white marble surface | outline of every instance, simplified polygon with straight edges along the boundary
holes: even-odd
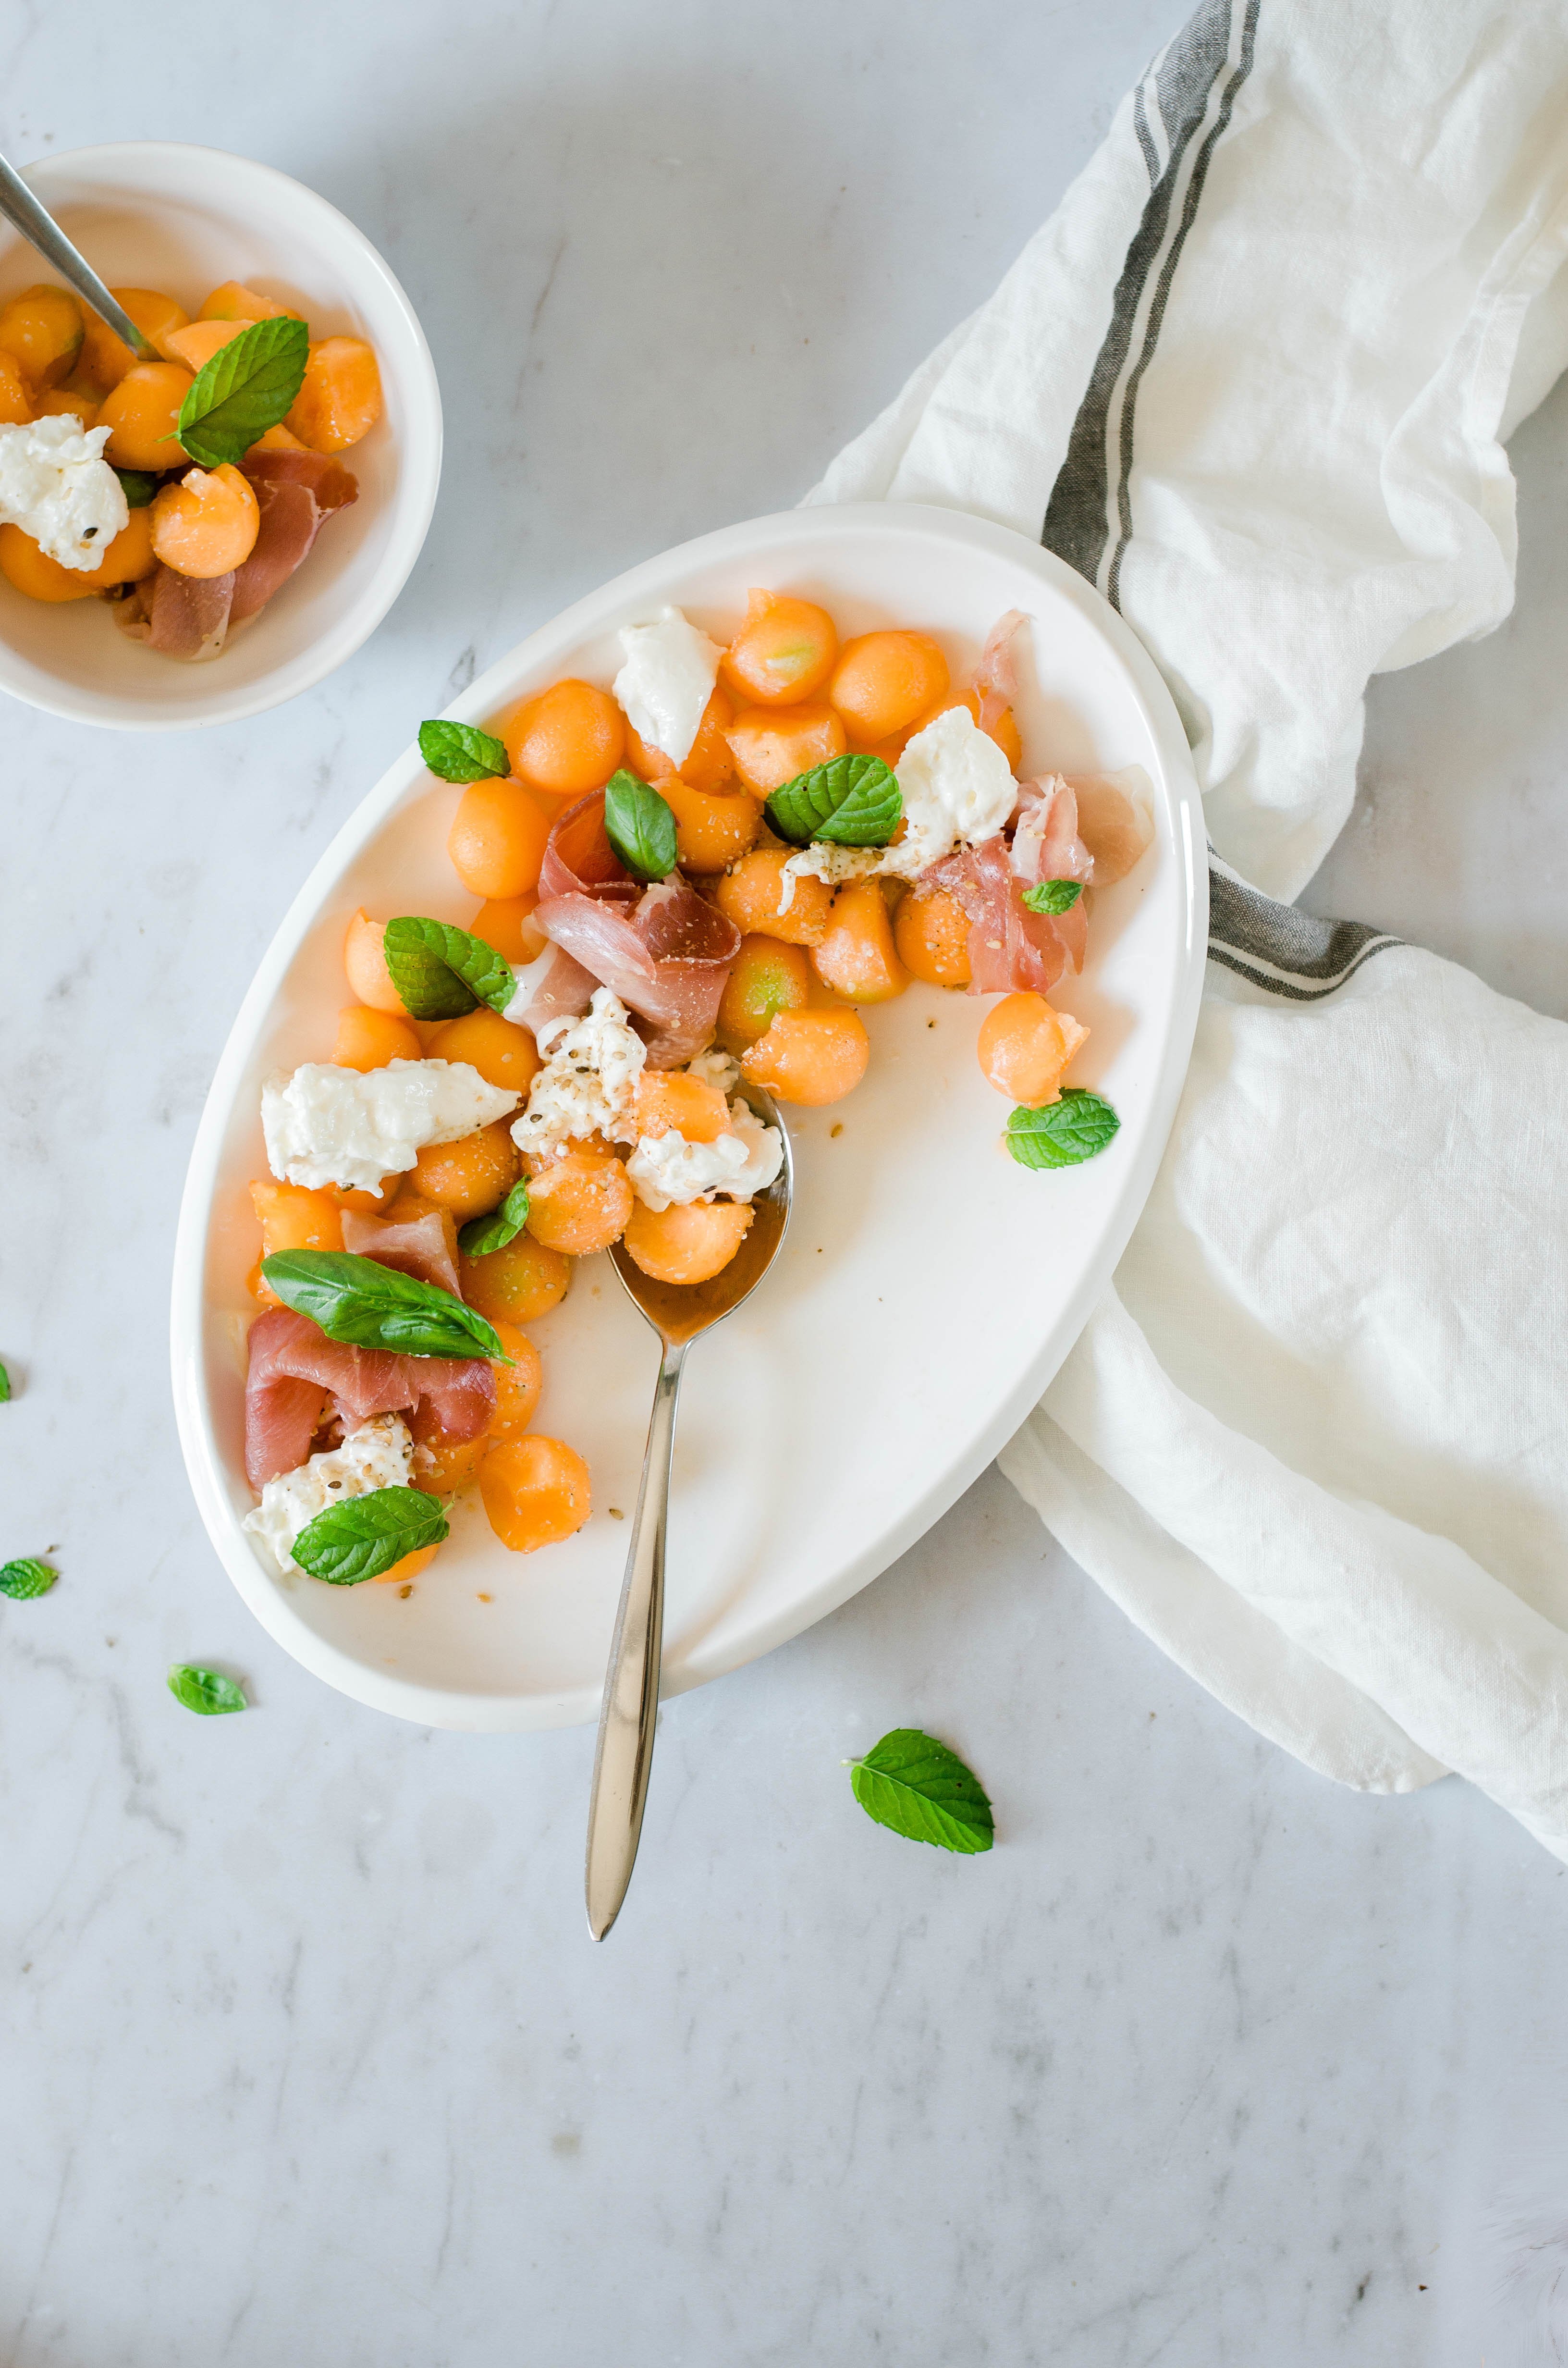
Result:
[[[163,1326],[176,1193],[205,1080],[255,960],[309,861],[418,718],[535,621],[630,560],[709,525],[788,503],[951,321],[982,297],[1092,147],[1122,88],[1176,20],[1167,0],[852,0],[765,12],[703,0],[277,6],[244,20],[174,0],[153,21],[32,4],[0,24],[0,136],[17,159],[114,136],[210,137],[300,174],[359,220],[403,276],[432,336],[448,405],[450,465],[427,552],[380,636],[319,692],[244,728],[140,743],[4,711],[0,1350],[20,1385],[0,1440],[0,1549],[57,1548],[62,1582],[43,1603],[0,1607],[6,1872],[0,1885],[0,2354],[10,2368],[591,2368],[620,2357],[699,2368],[1442,2368],[1556,2360],[1546,2293],[1562,2256],[1568,1881],[1516,1827],[1454,1782],[1400,1802],[1342,1793],[1256,1740],[1129,1629],[992,1473],[899,1567],[812,1634],[666,1712],[639,1881],[609,1945],[585,1941],[578,1882],[590,1735],[469,1739],[404,1728],[327,1693],[268,1645],[222,1577],[188,1504],[168,1404]],[[1565,394],[1521,433],[1522,612],[1493,640],[1375,688],[1363,804],[1312,901],[1405,929],[1548,1009],[1568,1010]],[[999,1803],[1003,1845],[985,1861],[952,1862],[885,1836],[853,1808],[839,1759],[905,1720],[932,1726],[969,1753]],[[258,1705],[244,1718],[199,1724],[162,1690],[176,1655],[243,1669]]]

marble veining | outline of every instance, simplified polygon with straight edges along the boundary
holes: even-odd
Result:
[[[17,5],[0,26],[0,145],[17,159],[124,135],[215,140],[298,173],[360,222],[403,277],[431,335],[448,409],[448,474],[426,552],[372,643],[314,693],[252,724],[156,741],[91,733],[6,707],[0,993],[0,1350],[17,1389],[0,1417],[0,1552],[54,1552],[64,1577],[44,1602],[0,1606],[6,1878],[0,1884],[0,2359],[18,2368],[593,2368],[618,2357],[697,2368],[1470,2368],[1562,2359],[1565,1872],[1457,1782],[1401,1801],[1355,1797],[1314,1780],[1225,1714],[1126,1625],[993,1472],[881,1583],[788,1649],[666,1709],[641,1870],[611,1942],[586,1941],[579,1889],[590,1733],[472,1739],[403,1727],[328,1693],[272,1647],[225,1582],[198,1528],[173,1436],[164,1338],[176,1197],[207,1076],[256,961],[311,861],[413,727],[523,632],[621,566],[689,533],[790,503],[949,324],[981,300],[1095,146],[1114,104],[1180,13],[1161,0],[1027,10],[1015,0],[802,0],[787,13],[604,0],[271,6],[262,24],[171,0],[157,26]],[[1565,1011],[1564,394],[1520,434],[1521,608],[1492,640],[1373,687],[1363,803],[1312,898],[1439,945],[1544,1008]],[[997,1802],[1001,1847],[970,1862],[898,1843],[855,1810],[841,1761],[895,1723],[924,1723],[969,1756]],[[165,1664],[191,1656],[244,1675],[256,1704],[244,1718],[198,1722],[163,1691]]]

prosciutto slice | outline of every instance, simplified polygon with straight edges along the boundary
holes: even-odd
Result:
[[[1093,860],[1078,834],[1077,800],[1072,785],[1061,775],[1052,775],[1021,786],[1012,844],[1011,866],[1015,873],[1027,886],[1046,880],[1067,880],[1088,883],[1094,877]]]
[[[1068,784],[1074,795],[1077,831],[1092,862],[1087,877],[1095,886],[1105,886],[1127,875],[1153,841],[1152,786],[1142,768],[1131,767],[1117,775],[1079,775]]]
[[[331,1396],[347,1427],[381,1413],[412,1410],[427,1402],[442,1429],[455,1440],[478,1437],[494,1418],[496,1404],[495,1374],[488,1360],[413,1357],[359,1349],[331,1340],[312,1319],[284,1307],[265,1312],[251,1327],[245,1397],[245,1462],[248,1479],[256,1488],[306,1462],[322,1413],[324,1394]]]
[[[260,516],[257,540],[249,556],[235,573],[230,622],[236,625],[262,609],[307,555],[325,518],[358,499],[357,479],[333,456],[309,450],[255,450],[246,455],[242,467],[256,495]]]
[[[1080,969],[1086,942],[1086,920],[1081,897],[1066,915],[1033,914],[1023,903],[1024,882],[1013,871],[1006,840],[999,835],[976,847],[962,849],[938,861],[921,875],[920,887],[942,889],[959,904],[969,922],[967,947],[971,973],[969,993],[977,995],[1026,990],[1047,994],[1067,968]]]
[[[392,1223],[346,1208],[343,1213],[343,1244],[347,1252],[370,1257],[381,1263],[460,1296],[460,1284],[448,1229],[439,1212],[430,1211],[417,1219]]]
[[[576,961],[551,943],[548,942],[542,954],[516,973],[516,989],[503,1014],[507,1019],[526,1026],[536,1034],[547,1022],[564,1017],[577,1019],[587,1011],[593,992],[600,983]]]
[[[582,800],[558,820],[547,843],[534,920],[549,938],[597,982],[610,988],[644,1023],[650,1066],[678,1067],[710,1041],[724,985],[741,942],[736,926],[677,876],[646,888],[624,871],[605,832],[603,791]]]
[[[1006,612],[991,631],[971,683],[979,701],[978,725],[983,732],[991,733],[1007,710],[1015,704],[1017,693],[1017,668],[1013,644],[1017,630],[1028,621],[1023,610],[1014,609]]]
[[[161,564],[115,605],[116,623],[131,637],[165,655],[193,662],[214,658],[223,646],[230,625],[236,576],[233,571],[210,578],[192,578]]]

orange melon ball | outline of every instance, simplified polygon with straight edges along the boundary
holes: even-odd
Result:
[[[838,652],[837,632],[828,612],[816,604],[788,595],[755,587],[750,593],[747,617],[722,661],[722,675],[728,689],[741,704],[778,708],[808,699],[830,678]]]
[[[725,984],[718,1013],[717,1032],[721,1045],[736,1056],[766,1031],[778,1010],[804,1008],[810,1001],[812,975],[810,956],[804,948],[756,934],[744,936]]]
[[[580,797],[606,783],[621,762],[625,745],[625,721],[610,695],[582,680],[568,677],[520,703],[501,732],[513,771],[523,783],[558,797]]]
[[[553,817],[538,796],[518,780],[491,777],[472,782],[463,791],[449,834],[448,853],[460,882],[474,894],[487,900],[512,900],[536,888]]]
[[[820,943],[827,928],[833,893],[826,883],[810,875],[795,876],[788,907],[782,905],[786,885],[784,868],[792,850],[775,847],[757,848],[739,860],[718,880],[712,895],[717,907],[744,933],[764,936],[790,944],[810,946]]]
[[[537,1242],[565,1256],[585,1256],[608,1248],[620,1237],[632,1210],[633,1190],[623,1163],[612,1154],[574,1147],[538,1165],[530,1178],[527,1229]]]
[[[894,941],[899,957],[915,978],[953,990],[969,986],[972,975],[968,949],[969,922],[960,906],[944,891],[909,894],[901,902],[894,921]]]
[[[471,933],[493,948],[516,967],[526,967],[542,953],[548,941],[532,918],[538,901],[537,891],[530,890],[517,897],[487,899],[470,926]]]
[[[111,428],[104,457],[114,466],[132,470],[165,471],[189,461],[176,435],[179,412],[193,380],[193,373],[171,361],[137,363],[119,379],[104,400],[97,424]]]
[[[526,1430],[537,1408],[542,1387],[542,1363],[537,1348],[517,1326],[506,1318],[490,1318],[511,1362],[493,1361],[497,1391],[496,1409],[485,1436],[487,1442],[519,1436]]]
[[[385,921],[369,919],[361,907],[350,921],[345,941],[345,965],[348,985],[359,1001],[377,1010],[408,1017],[407,1008],[392,983],[386,963],[384,946]]]
[[[757,707],[742,710],[725,734],[742,785],[762,798],[799,775],[846,753],[846,726],[831,706],[808,701],[781,711]]]
[[[94,312],[85,311],[85,338],[79,366],[107,389],[111,389],[143,359]],[[161,341],[167,332],[187,326],[189,316],[174,300],[160,291],[119,286],[109,290],[122,310],[161,354],[164,350]]]
[[[424,1146],[408,1174],[412,1190],[438,1208],[448,1210],[460,1225],[495,1208],[519,1177],[521,1162],[509,1133],[510,1118],[503,1118],[454,1142]]]
[[[657,787],[670,807],[676,825],[677,862],[687,875],[702,876],[721,872],[755,845],[762,827],[762,812],[756,799],[741,790],[712,793],[690,786],[681,775],[672,773],[661,778]]]
[[[354,336],[334,336],[310,345],[303,382],[284,423],[309,449],[324,453],[336,453],[360,441],[381,416],[383,400],[376,356],[367,340]]]
[[[524,1097],[541,1064],[533,1036],[527,1028],[507,1020],[494,1009],[483,1006],[434,1030],[425,1049],[427,1057],[467,1064],[491,1085]]]
[[[56,385],[74,370],[85,338],[83,307],[70,291],[55,283],[39,283],[0,305],[0,351],[12,356],[30,387],[40,391]]]
[[[416,1061],[424,1057],[424,1049],[413,1024],[390,1013],[359,1004],[341,1008],[332,1064],[367,1073],[397,1060]]]
[[[811,961],[823,985],[854,1003],[880,1003],[902,995],[908,984],[908,973],[895,947],[892,919],[880,884],[875,879],[847,884],[835,894],[824,938],[812,952]]]
[[[869,747],[907,727],[944,698],[949,686],[949,667],[941,649],[930,636],[916,632],[896,631],[867,633],[844,644],[829,683],[828,697],[856,746]]]
[[[732,1261],[754,1219],[750,1204],[719,1201],[709,1203],[699,1201],[684,1205],[675,1204],[657,1213],[638,1201],[626,1226],[623,1247],[639,1268],[656,1281],[690,1286],[711,1279]]]
[[[530,1434],[493,1446],[480,1470],[480,1487],[486,1515],[494,1532],[509,1550],[524,1554],[563,1540],[584,1525],[591,1512],[590,1470],[582,1457],[562,1441]]]
[[[846,1096],[858,1084],[869,1064],[870,1043],[863,1024],[853,1011],[840,1008],[778,1011],[767,1030],[741,1057],[743,1075],[781,1101],[821,1107]]]
[[[633,1105],[633,1124],[639,1140],[675,1132],[692,1143],[712,1143],[730,1131],[730,1110],[725,1096],[714,1087],[684,1072],[645,1070],[639,1082]]]
[[[151,505],[153,547],[161,563],[189,577],[208,580],[238,569],[251,553],[259,533],[260,511],[254,489],[238,467],[226,463],[210,472],[193,467],[181,481],[162,485]]]
[[[1039,1108],[1060,1099],[1060,1081],[1065,1067],[1091,1032],[1069,1015],[1059,1013],[1040,995],[1022,991],[1003,996],[988,1012],[978,1035],[977,1056],[983,1073],[997,1090],[1017,1104]]]
[[[564,1298],[570,1282],[571,1260],[525,1231],[502,1249],[473,1258],[464,1256],[459,1260],[462,1297],[494,1325],[505,1321],[518,1325],[540,1320]]]

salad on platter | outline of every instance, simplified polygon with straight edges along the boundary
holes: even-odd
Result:
[[[532,1429],[543,1369],[528,1328],[566,1298],[575,1260],[614,1247],[663,1286],[702,1286],[738,1257],[784,1158],[779,1130],[748,1096],[817,1108],[853,1092],[873,1056],[866,1015],[917,983],[991,1000],[977,1033],[981,1070],[1013,1106],[1000,1142],[1025,1168],[1076,1166],[1109,1144],[1119,1121],[1102,1096],[1065,1079],[1089,1032],[1048,998],[1086,959],[1092,892],[1131,872],[1153,839],[1144,776],[1023,777],[1015,667],[1022,612],[1000,619],[968,684],[956,685],[935,637],[898,627],[841,638],[826,609],[790,592],[759,588],[724,646],[674,607],[626,624],[612,683],[563,678],[525,699],[491,729],[436,719],[419,732],[426,765],[460,790],[447,843],[455,876],[479,903],[466,928],[420,913],[352,916],[343,948],[348,990],[327,1056],[267,1078],[260,1103],[268,1172],[249,1186],[260,1234],[245,1352],[245,1468],[258,1501],[245,1523],[268,1566],[286,1580],[395,1582],[406,1594],[448,1534],[450,1499],[475,1487],[495,1537],[519,1554],[566,1539],[589,1518],[592,1475],[573,1446]]]

